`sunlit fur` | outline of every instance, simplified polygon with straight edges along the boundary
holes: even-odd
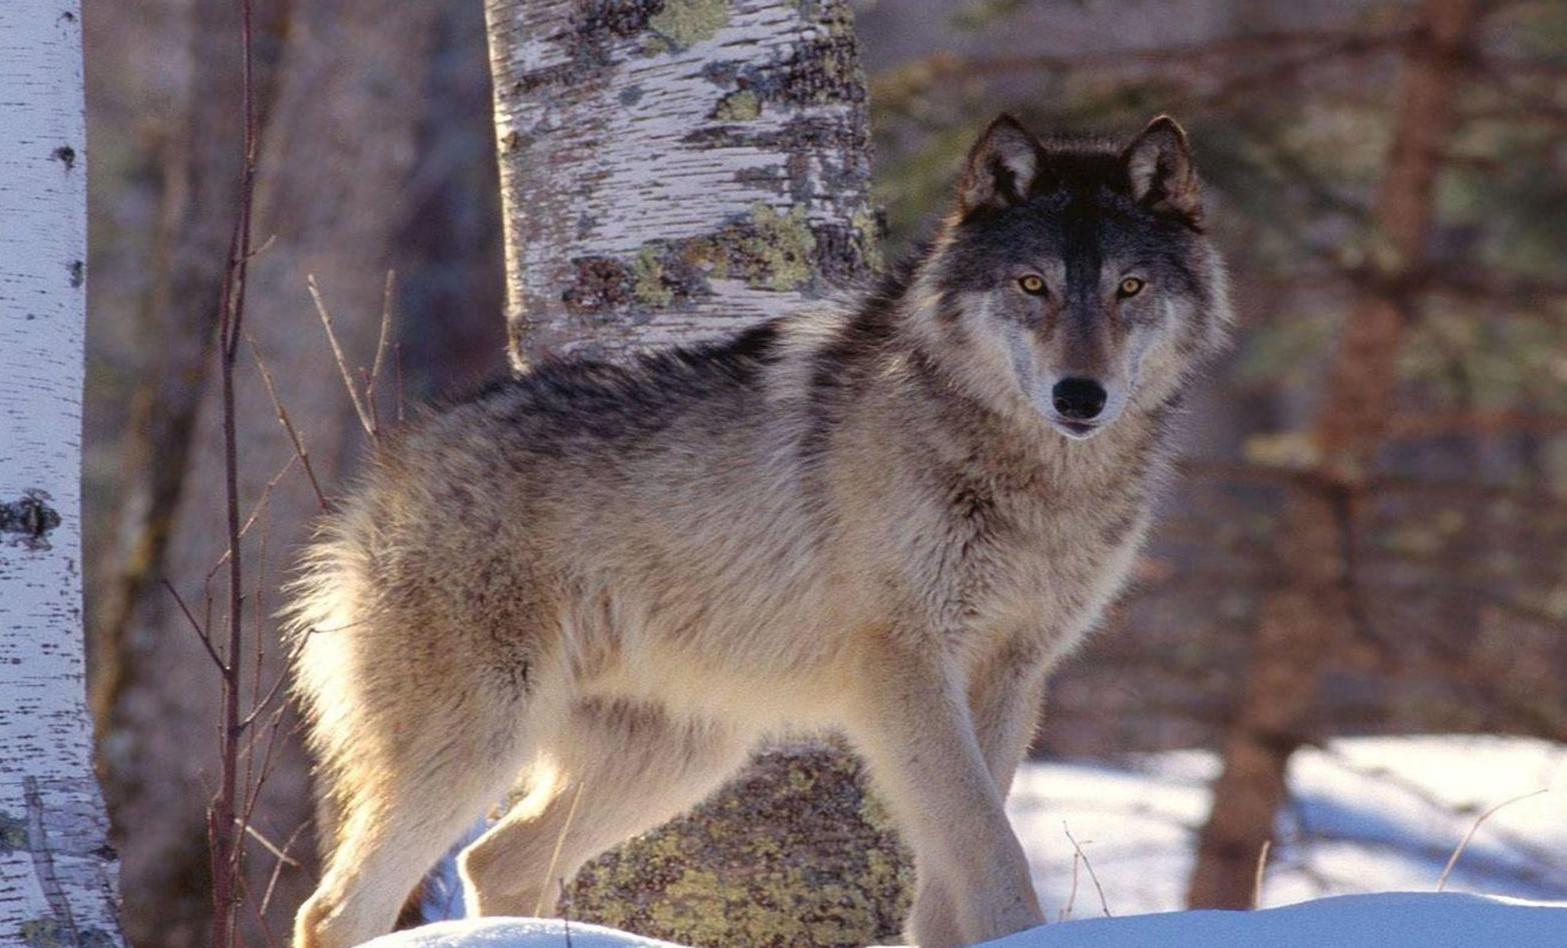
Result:
[[[1230,320],[1218,257],[1159,172],[1140,193],[1129,169],[1170,157],[1142,155],[1152,130],[1128,148],[1048,149],[1014,126],[998,123],[971,155],[955,209],[928,247],[852,308],[779,320],[709,347],[649,354],[626,366],[562,360],[420,416],[383,443],[306,558],[289,616],[300,645],[295,681],[317,759],[326,873],[296,922],[298,948],[347,947],[389,929],[404,897],[449,844],[517,783],[528,795],[460,859],[469,905],[483,914],[532,914],[591,855],[690,807],[733,773],[760,739],[796,730],[841,729],[862,756],[919,862],[911,936],[927,947],[975,942],[1039,923],[1040,909],[1001,804],[1029,740],[1046,671],[1092,626],[1127,575],[1167,463],[1172,409]],[[1111,392],[1116,416],[1086,441],[1067,436],[1050,415],[1048,384],[1065,372],[1096,374]],[[1105,302],[1129,267],[1149,281],[1135,306]],[[1017,290],[1019,269],[1044,276],[1055,296],[1037,299]]]

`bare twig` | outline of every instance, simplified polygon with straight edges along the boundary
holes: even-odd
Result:
[[[247,341],[280,423],[289,437],[295,453],[303,468],[317,499],[320,510],[324,512],[330,509],[330,505],[321,487],[311,464],[308,451],[301,437],[293,425],[277,391],[274,380],[255,340],[247,334]]]
[[[242,901],[249,909],[252,918],[260,929],[267,948],[277,948],[277,941],[268,922],[259,909],[252,895],[249,882],[241,873],[238,878],[238,883]]]
[[[252,255],[251,230],[257,151],[256,119],[254,101],[252,0],[238,0],[241,16],[242,93],[244,166],[239,193],[239,208],[222,289],[219,319],[223,444],[229,576],[228,593],[229,657],[221,672],[222,687],[221,780],[210,810],[208,826],[213,874],[212,945],[216,948],[230,948],[236,941],[235,913],[240,897],[243,836],[236,827],[238,755],[242,734],[239,719],[243,633],[243,579],[240,544],[237,429],[235,402],[235,368],[243,322],[249,261]]]
[[[366,434],[374,442],[376,434],[375,426],[355,383],[333,326],[332,319],[323,299],[313,274],[307,274],[307,286],[323,325],[344,385]]]
[[[1253,910],[1261,907],[1265,870],[1271,847],[1271,839],[1264,840],[1260,849],[1255,869],[1252,904]]]
[[[244,800],[243,821],[249,824],[260,795],[261,790],[271,772],[273,764],[273,755],[284,709],[280,707],[274,711],[271,720],[266,743],[264,748],[258,777],[249,786]],[[247,743],[247,752],[253,759],[255,744],[254,731]]]
[[[533,913],[536,918],[542,914],[549,883],[554,875],[566,836],[569,831],[577,810],[585,784],[579,781],[573,796],[572,802],[557,838],[554,849],[543,880],[539,897],[534,907]]]
[[[283,867],[285,863],[285,856],[297,840],[302,831],[309,825],[309,820],[300,823],[286,840],[281,848],[281,855],[275,861],[259,906],[260,913],[264,915],[268,909]],[[297,862],[291,864],[298,866]]]
[[[274,233],[266,238],[258,247],[248,253],[247,259],[254,260],[272,247],[276,242],[278,238],[278,234]]]
[[[560,880],[559,885],[560,892],[559,899],[563,910],[562,917],[565,948],[572,948],[570,907],[569,893],[564,880]]]
[[[401,342],[393,344],[394,354],[394,366],[396,389],[396,415],[397,421],[400,425],[405,418],[404,387]]]
[[[265,509],[276,486],[287,473],[295,462],[296,458],[291,456],[263,488],[251,510],[238,532],[238,538],[243,539],[259,518],[261,512]],[[204,587],[208,585],[217,573],[229,560],[229,554],[226,549],[209,569],[204,578]]]
[[[1065,821],[1063,821],[1063,831],[1072,844],[1077,855],[1081,858],[1100,899],[1102,911],[1105,917],[1112,917],[1106,900],[1104,891],[1094,871],[1090,861],[1076,839],[1072,835]]]
[[[248,727],[261,713],[267,709],[280,693],[283,685],[287,683],[287,674],[280,674],[266,693],[257,700],[241,725]]]
[[[255,560],[256,568],[254,609],[255,621],[251,692],[252,709],[239,724],[240,731],[246,735],[242,753],[245,767],[241,792],[244,799],[243,811],[239,818],[243,828],[250,830],[255,804],[260,792],[260,782],[256,777],[255,731],[250,728],[255,716],[254,706],[261,691],[266,653],[264,628],[266,619],[265,597],[266,583],[266,560],[270,535],[270,516],[263,521]],[[263,772],[268,763],[263,760]],[[247,900],[249,895],[247,886],[246,893]]]
[[[1069,919],[1075,906],[1075,901],[1079,887],[1080,871],[1082,860],[1080,852],[1075,851],[1073,855],[1072,874],[1072,880],[1067,900],[1058,913],[1058,921],[1064,921]]]
[[[298,861],[287,855],[286,851],[270,841],[250,823],[237,821],[237,825],[280,861],[290,866],[296,867],[300,865]]]
[[[1543,788],[1508,799],[1492,807],[1477,817],[1450,857],[1436,885],[1436,892],[1443,891],[1457,863],[1480,826],[1496,813],[1509,805],[1546,793],[1548,788]]]
[[[365,385],[365,399],[368,404],[374,429],[371,441],[377,441],[380,433],[378,407],[375,395],[376,387],[388,349],[390,339],[394,302],[396,271],[389,269],[386,275],[383,297],[383,305],[375,355]]]
[[[191,612],[181,596],[167,579],[160,581],[170,594],[205,648],[208,654],[220,672],[225,672],[228,664],[219,656],[209,635]]]

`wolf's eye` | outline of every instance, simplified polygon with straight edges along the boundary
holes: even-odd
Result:
[[[1145,281],[1136,277],[1126,277],[1120,283],[1118,289],[1118,297],[1125,299],[1136,295],[1145,287]]]
[[[1046,284],[1042,277],[1032,274],[1021,277],[1018,282],[1021,289],[1028,294],[1039,296],[1045,295],[1046,291]]]

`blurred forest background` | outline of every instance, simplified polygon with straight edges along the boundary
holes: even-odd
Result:
[[[1193,904],[1230,904],[1288,795],[1284,772],[1293,751],[1335,735],[1485,731],[1567,741],[1567,3],[1550,0],[1248,0],[863,0],[857,8],[890,256],[907,246],[942,208],[964,148],[994,112],[1011,111],[1037,130],[1127,136],[1160,110],[1177,115],[1193,137],[1214,228],[1232,263],[1242,324],[1235,349],[1190,407],[1184,465],[1130,593],[1092,645],[1055,675],[1037,753],[1084,758],[1190,747],[1223,752],[1220,818],[1191,828],[1205,855],[1189,892]],[[208,897],[203,807],[214,774],[216,676],[162,581],[200,610],[202,583],[223,552],[211,341],[240,165],[236,21],[229,0],[86,0],[91,249],[87,455],[89,650],[104,784],[123,857],[127,932],[138,944],[201,945]],[[299,465],[254,362],[241,387],[244,508],[259,507],[260,572],[250,614],[264,627],[288,548],[319,504],[314,487],[351,473],[363,438],[329,356],[305,284],[313,272],[351,353],[372,351],[389,268],[393,270],[401,391],[412,402],[503,369],[501,228],[482,3],[405,4],[374,0],[256,0],[261,148],[249,329],[312,463]],[[278,933],[313,881],[305,760],[287,716],[269,720],[253,766],[270,774],[255,808],[255,828],[288,857],[259,867],[251,879],[251,923]],[[264,694],[277,670],[275,646],[255,687]]]

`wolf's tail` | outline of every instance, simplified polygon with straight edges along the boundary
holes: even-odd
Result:
[[[359,656],[373,625],[376,597],[372,582],[372,550],[373,526],[360,497],[350,497],[345,507],[324,517],[300,561],[298,574],[285,588],[288,602],[282,611],[283,639],[290,658],[291,690],[306,719],[307,745],[315,759],[317,835],[325,857],[334,849],[347,789],[342,778],[351,760],[353,735],[360,731]]]

